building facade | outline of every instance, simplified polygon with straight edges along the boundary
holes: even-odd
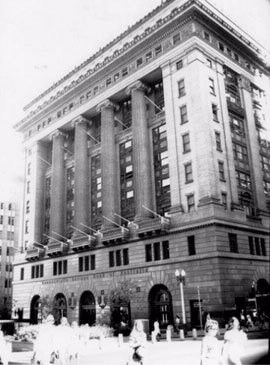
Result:
[[[0,201],[0,318],[6,318],[11,315],[12,300],[12,285],[13,271],[12,266],[13,264],[14,254],[18,249],[18,240],[19,218],[19,212],[18,205],[10,202]]]
[[[104,309],[109,310],[111,290],[124,282],[131,282],[133,292],[127,307],[129,319],[140,318],[149,319],[151,325],[157,318],[162,328],[174,323],[175,314],[192,326],[200,325],[200,312],[211,312],[218,320],[225,320],[226,316],[248,306],[253,301],[259,311],[266,310],[269,297],[269,228],[270,162],[269,143],[261,137],[262,125],[268,121],[264,84],[270,75],[258,45],[222,14],[203,1],[167,0],[25,107],[26,117],[14,127],[23,133],[26,159],[23,225],[23,244],[26,250],[25,257],[14,264],[13,297],[24,311],[24,318],[34,322],[39,318],[39,301],[45,297],[53,298],[56,311],[72,320],[92,324]],[[185,270],[186,276],[182,294],[175,270]]]

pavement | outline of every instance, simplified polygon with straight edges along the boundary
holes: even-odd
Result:
[[[173,337],[171,341],[164,339],[154,344],[148,341],[147,352],[147,365],[200,365],[201,335],[195,340],[191,337],[186,337],[183,341],[177,337]],[[131,350],[128,344],[128,338],[120,339],[114,337],[104,339],[102,342],[98,340],[90,340],[82,349],[79,360],[78,365],[126,365],[131,355]],[[243,352],[242,361],[243,365],[250,364],[270,364],[269,359],[266,359],[268,352],[269,339],[267,337],[268,334],[266,330],[264,333],[251,334],[247,335],[249,339],[246,344]],[[27,352],[13,352],[10,360],[9,365],[30,365],[33,352],[29,351]],[[222,334],[219,341],[220,350],[222,348],[223,340]]]

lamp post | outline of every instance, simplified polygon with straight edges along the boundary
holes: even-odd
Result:
[[[183,284],[185,284],[185,281],[186,273],[183,269],[180,271],[177,269],[175,272],[175,276],[178,282],[179,282],[180,290],[181,305],[182,309],[182,320],[184,327],[186,324],[186,317],[185,312],[184,297]]]

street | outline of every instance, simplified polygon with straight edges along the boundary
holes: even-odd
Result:
[[[195,340],[189,339],[182,341],[175,339],[171,342],[167,342],[164,340],[154,344],[148,341],[148,365],[200,365],[200,351],[201,343],[200,339]],[[117,338],[110,338],[105,340],[102,345],[98,340],[91,340],[86,348],[85,347],[80,356],[79,365],[126,365],[130,355],[131,351],[127,343],[125,342],[119,345]],[[249,339],[246,344],[244,350],[244,355],[242,358],[242,364],[265,364],[268,362],[262,362],[262,358],[268,353],[268,339]],[[25,353],[20,352],[16,353],[13,353],[9,365],[21,365],[30,364],[32,353],[29,352]],[[219,341],[220,348],[222,347],[223,341]]]

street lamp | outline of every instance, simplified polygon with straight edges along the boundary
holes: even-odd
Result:
[[[182,309],[182,318],[183,324],[185,327],[186,323],[186,317],[185,312],[184,297],[183,284],[185,284],[185,281],[186,273],[183,269],[180,271],[177,269],[175,272],[175,276],[178,282],[179,282],[180,290],[181,305]]]

